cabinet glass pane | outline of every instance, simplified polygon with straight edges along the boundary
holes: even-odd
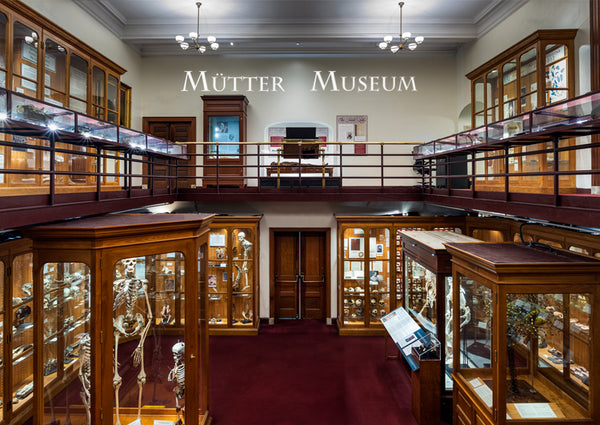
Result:
[[[246,228],[234,229],[232,235],[232,282],[231,286],[232,292],[232,324],[235,326],[252,326],[254,316],[252,295],[254,291],[254,254],[253,243],[254,237],[252,229]]]
[[[166,326],[156,322],[157,312],[155,307],[164,305],[164,298],[159,299],[159,292],[170,294],[169,301],[173,300],[176,310],[178,305],[183,308],[184,295],[179,289],[185,287],[185,266],[184,255],[178,251],[168,253],[122,259],[115,264],[113,275],[113,326],[114,332],[113,351],[114,399],[114,423],[131,423],[140,417],[150,417],[155,414],[154,406],[159,405],[165,408],[164,420],[175,421],[179,418],[175,403],[183,403],[177,392],[183,388],[185,339],[183,326]],[[168,395],[162,392],[152,391],[152,385],[159,382],[175,394]],[[154,289],[165,289],[160,292]]]
[[[42,269],[44,322],[43,320],[43,362],[44,390],[47,401],[44,407],[45,424],[58,419],[61,423],[70,421],[73,425],[90,423],[91,382],[90,305],[90,271],[88,265],[81,263],[45,263]]]
[[[453,303],[453,313],[465,317],[461,324],[459,340],[453,342],[459,344],[460,362],[461,373],[472,387],[485,406],[492,410],[492,390],[493,386],[492,363],[492,319],[493,315],[492,290],[479,283],[459,274],[459,304]]]
[[[15,22],[13,28],[13,90],[17,92],[25,94],[32,97],[36,97],[37,92],[38,46],[38,34],[34,31],[19,22]]]
[[[208,312],[209,324],[214,325],[228,325],[228,320],[227,308],[228,304],[228,284],[230,276],[228,270],[228,246],[227,248],[228,233],[226,229],[211,229],[209,236],[208,265],[208,275],[207,279],[208,293]]]
[[[118,86],[118,79],[111,75],[108,76],[107,91],[107,108],[108,110],[107,121],[118,124],[118,105],[119,107],[118,98],[118,93],[119,95]]]
[[[483,111],[485,109],[484,88],[484,78],[480,78],[475,80],[473,84],[475,97],[474,98],[475,103],[474,107],[474,111],[477,112]]]
[[[156,325],[163,327],[171,327],[181,325],[180,320],[183,316],[182,313],[178,318],[176,313],[183,307],[180,302],[184,294],[182,283],[183,278],[184,258],[182,254],[177,252],[153,256],[150,260],[153,262],[156,273],[152,275],[153,279],[151,287],[154,288],[155,302],[155,309],[156,313],[155,320]]]
[[[212,144],[208,146],[208,155],[215,156],[233,158],[238,158],[240,151],[239,143],[240,139],[240,121],[239,116],[210,116],[208,120],[209,130],[209,142],[214,143],[218,143],[219,145]]]
[[[87,76],[88,62],[75,54],[71,54],[70,59],[69,84],[69,91],[70,99],[69,108],[78,112],[87,113]]]
[[[519,90],[521,112],[527,112],[537,108],[537,74],[536,49],[534,48],[520,56],[520,92]]]
[[[445,359],[444,388],[450,391],[453,387],[452,373],[453,363],[453,337],[454,333],[452,328],[453,312],[453,278],[450,276],[444,276],[444,297],[445,305],[444,309],[445,321],[444,331],[445,335]],[[461,311],[460,326],[463,327],[470,318],[466,311]]]
[[[7,66],[6,59],[6,55],[7,23],[7,19],[5,15],[0,12],[0,87],[6,87],[6,72]],[[2,414],[0,411],[0,421]]]
[[[17,410],[27,403],[32,398],[34,377],[33,372],[33,353],[34,349],[33,328],[33,280],[32,267],[33,255],[29,253],[15,257],[12,266],[13,273],[12,302],[12,342],[11,349],[12,359],[11,363],[12,367],[11,395],[13,402],[13,410]]]
[[[583,293],[577,294],[557,294],[507,294],[507,355],[506,408],[509,415],[515,419],[526,417],[533,418],[578,418],[589,417],[589,396],[590,378],[589,374],[591,354],[590,320],[592,312],[591,295]],[[567,394],[580,405],[575,405],[563,392]]]
[[[343,324],[349,324],[364,325],[365,291],[365,263],[364,259],[365,255],[364,228],[349,228],[344,231],[343,239],[344,249],[344,272],[342,288],[343,296],[342,304],[343,312]]]
[[[48,38],[45,43],[44,68],[44,100],[51,103],[61,106],[66,105],[66,59],[67,55],[64,47]]]
[[[369,283],[368,287],[369,297],[369,315],[371,324],[379,324],[379,318],[391,311],[391,301],[390,297],[391,293],[390,280],[390,231],[386,228],[375,228],[369,230],[369,259]]]
[[[101,69],[97,67],[93,67],[92,72],[92,100],[94,107],[93,115],[97,118],[101,119],[105,119],[105,114],[106,98],[105,89],[106,79],[105,72]]]
[[[503,75],[503,119],[510,118],[518,113],[516,102],[517,94],[517,63],[515,58],[509,62],[503,65],[502,71]]]
[[[422,328],[437,336],[437,323],[436,278],[435,274],[408,256],[405,256],[405,300],[407,309],[410,315],[420,324]]]
[[[568,95],[567,54],[567,46],[560,44],[549,44],[545,50],[545,69],[546,91],[546,101],[548,105],[567,99]]]

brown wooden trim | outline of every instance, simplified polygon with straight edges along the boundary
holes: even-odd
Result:
[[[24,17],[42,27],[43,31],[47,31],[55,35],[71,45],[75,46],[86,54],[91,56],[102,65],[109,68],[120,75],[124,74],[126,70],[87,44],[75,37],[64,29],[37,12],[34,9],[18,0],[2,0],[2,4],[7,6],[14,13]]]
[[[486,72],[487,70],[496,66],[496,65],[505,61],[519,52],[525,49],[539,40],[543,41],[556,40],[564,41],[565,40],[574,40],[578,29],[554,29],[552,30],[538,30],[501,53],[467,74],[465,76],[471,80]]]
[[[590,0],[590,68],[591,90],[594,91],[600,90],[600,0]],[[592,169],[600,169],[600,148],[592,148],[591,151]],[[594,174],[592,177],[592,186],[600,186],[600,175]],[[596,144],[600,144],[600,135],[592,135],[592,143]]]

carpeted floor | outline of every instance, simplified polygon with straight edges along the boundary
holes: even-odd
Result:
[[[360,337],[338,336],[336,328],[317,321],[285,321],[274,325],[261,327],[260,336],[210,336],[210,413],[216,425],[417,425],[411,411],[410,372],[404,361],[384,360],[384,337]]]

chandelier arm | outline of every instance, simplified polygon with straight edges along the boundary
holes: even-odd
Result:
[[[404,3],[405,2],[399,2],[400,12],[400,34],[399,32],[400,38],[400,44],[403,45],[403,39],[402,22],[403,18],[402,11]]]

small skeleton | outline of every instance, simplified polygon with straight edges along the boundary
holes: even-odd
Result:
[[[237,275],[234,279],[232,285],[232,289],[235,291],[240,291],[242,276],[243,273],[244,277],[245,285],[241,290],[242,292],[250,287],[248,283],[248,266],[247,261],[253,244],[245,238],[245,232],[239,232],[238,239],[241,245],[242,251],[242,255],[244,260],[241,268],[234,263],[234,265],[237,270]]]
[[[177,383],[173,390],[175,396],[176,406],[176,410],[178,418],[176,425],[180,425],[184,423],[181,415],[184,409],[184,408],[180,406],[179,401],[183,399],[185,388],[185,365],[184,361],[185,353],[185,346],[183,342],[178,342],[172,346],[172,350],[174,362],[174,366],[168,374],[168,381]]]
[[[422,314],[426,307],[433,308],[436,298],[436,285],[434,279],[430,276],[426,276],[426,299],[419,313]]]
[[[153,318],[148,293],[147,280],[137,278],[135,274],[136,258],[121,259],[124,269],[125,277],[113,281],[113,291],[114,295],[113,312],[117,311],[120,306],[125,305],[125,313],[113,318],[114,334],[114,366],[113,387],[115,391],[116,415],[115,425],[120,425],[119,412],[119,390],[122,383],[122,378],[118,373],[118,353],[119,341],[120,337],[128,338],[140,335],[139,342],[133,354],[133,365],[140,368],[137,378],[139,388],[137,418],[140,419],[141,415],[142,390],[146,380],[143,347]],[[139,312],[134,314],[134,309],[141,295],[145,300],[145,315]]]
[[[453,301],[452,282],[450,285],[450,289],[446,298],[446,312],[445,316],[446,322],[445,326],[446,342],[446,362],[451,364],[453,353]],[[467,304],[465,293],[465,289],[461,286],[459,287],[460,325],[461,328],[471,321],[471,312],[470,308]]]
[[[79,339],[79,363],[80,365],[78,375],[82,385],[82,390],[80,393],[81,398],[85,408],[86,416],[86,425],[91,424],[91,414],[90,410],[91,402],[91,396],[90,389],[91,385],[90,381],[91,369],[91,341],[88,333],[83,333],[77,336]]]

